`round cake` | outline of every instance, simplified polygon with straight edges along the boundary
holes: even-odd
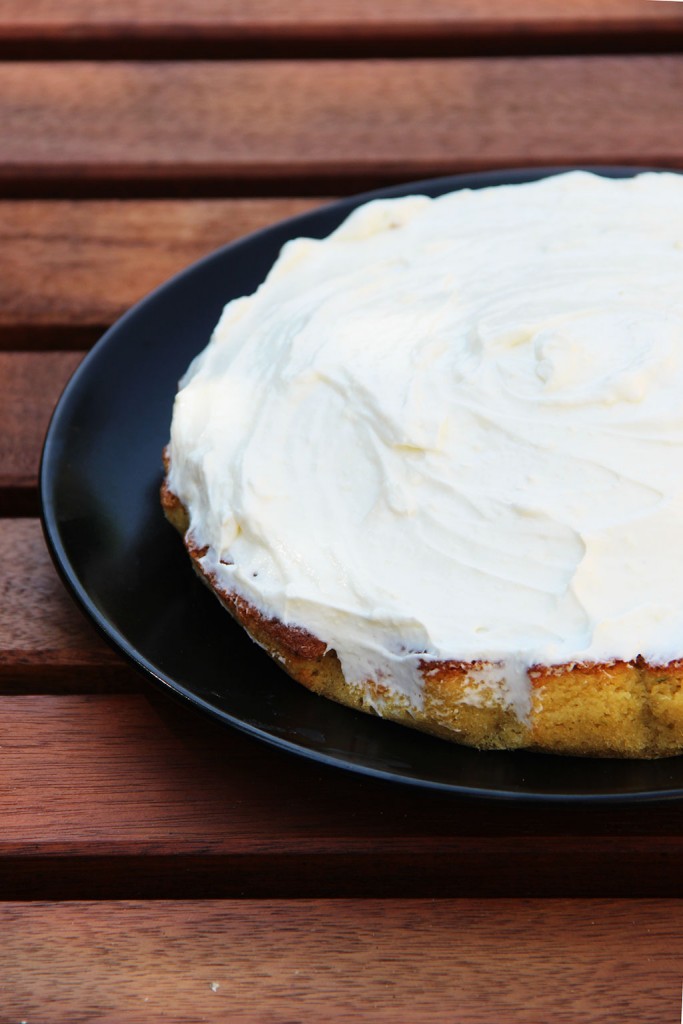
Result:
[[[242,626],[296,681],[339,702],[467,745],[496,749],[526,748],[573,755],[655,757],[683,752],[683,176],[661,172],[615,180],[584,172],[569,172],[530,183],[366,203],[325,240],[301,238],[288,242],[257,292],[228,303],[207,347],[190,365],[176,396],[161,499],[167,517],[182,534],[197,572]]]

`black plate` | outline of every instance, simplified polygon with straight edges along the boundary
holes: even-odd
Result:
[[[418,192],[433,195],[460,188],[529,181],[558,172],[561,168],[478,173],[414,183],[348,199],[276,225],[228,246],[187,269],[136,306],[105,334],[75,373],[56,408],[45,442],[41,472],[43,523],[51,553],[69,588],[106,637],[155,681],[212,716],[272,744],[317,761],[377,777],[471,795],[526,799],[593,800],[662,798],[683,795],[683,757],[649,761],[582,760],[525,753],[479,752],[450,744],[334,704],[294,683],[236,626],[194,574],[177,533],[164,521],[158,502],[162,448],[167,441],[176,383],[195,354],[203,349],[226,301],[255,290],[286,240],[298,236],[325,237],[359,203],[378,196],[395,197]],[[606,176],[623,177],[636,173],[633,168],[599,168]]]

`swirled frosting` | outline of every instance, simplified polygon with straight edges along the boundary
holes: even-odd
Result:
[[[305,628],[337,652],[348,682],[381,681],[419,703],[422,665],[436,659],[491,665],[501,697],[523,715],[529,705],[527,667],[643,657],[658,665],[683,655],[683,177],[654,172],[619,181],[575,171],[530,184],[372,202],[360,207],[327,239],[290,241],[256,293],[228,303],[209,344],[182,380],[173,415],[169,486],[189,510],[192,536],[221,587],[241,595],[266,615]]]

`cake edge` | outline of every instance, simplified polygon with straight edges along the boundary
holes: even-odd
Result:
[[[161,505],[166,519],[181,535],[196,573],[253,641],[263,648],[288,675],[311,691],[349,707],[464,745],[483,750],[524,750],[585,757],[651,759],[683,753],[683,659],[658,667],[640,657],[632,661],[535,666],[529,670],[532,699],[528,721],[520,720],[514,710],[489,694],[477,690],[475,703],[471,672],[482,669],[481,663],[451,661],[423,662],[424,707],[411,706],[403,695],[392,694],[388,686],[369,680],[363,687],[347,683],[335,652],[305,629],[266,617],[244,598],[219,586],[214,574],[205,570],[200,561],[209,549],[196,547],[189,535],[190,520],[188,511],[168,485],[170,463],[168,450],[164,448],[163,461],[166,475],[161,487]]]

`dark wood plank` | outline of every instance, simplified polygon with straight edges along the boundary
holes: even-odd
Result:
[[[683,164],[683,56],[658,56],[456,60],[191,63],[21,63],[0,65],[0,118],[4,136],[0,159],[0,189],[6,194],[84,193],[88,191],[232,193],[352,191],[361,185],[447,173],[477,167],[582,162]]]
[[[678,1019],[680,1003],[680,965],[683,952],[683,904],[679,901],[548,900],[464,900],[450,901],[367,900],[240,902],[5,904],[0,907],[4,988],[3,1005],[7,1020],[39,1020],[44,1024],[154,1020],[188,1024],[219,1020],[251,1024],[389,1022],[489,1024],[541,1022],[607,1024],[619,1020],[661,1024]]]
[[[0,515],[37,514],[37,475],[42,444],[51,413],[66,382],[82,358],[80,353],[0,353],[0,491]]]
[[[157,56],[305,56],[402,53],[433,53],[532,52],[550,48],[639,46],[676,45],[681,36],[682,18],[674,3],[649,3],[644,0],[457,0],[238,0],[227,3],[216,0],[168,0],[120,0],[115,4],[92,3],[87,0],[40,0],[26,5],[17,0],[0,0],[0,52],[3,57],[48,55],[104,57]]]
[[[0,693],[123,690],[139,688],[141,678],[102,640],[71,600],[50,561],[38,522],[32,519],[2,520],[0,531]]]
[[[373,896],[681,896],[680,861],[683,851],[683,805],[679,802],[660,805],[598,807],[526,805],[461,800],[341,773],[284,754],[193,715],[165,699],[128,694],[116,696],[4,696],[0,706],[0,898],[244,897]]]
[[[317,202],[303,199],[267,200],[128,201],[0,201],[0,347],[21,349],[54,347],[73,348],[91,345],[116,318],[153,288],[213,249],[274,222],[311,208]]]

